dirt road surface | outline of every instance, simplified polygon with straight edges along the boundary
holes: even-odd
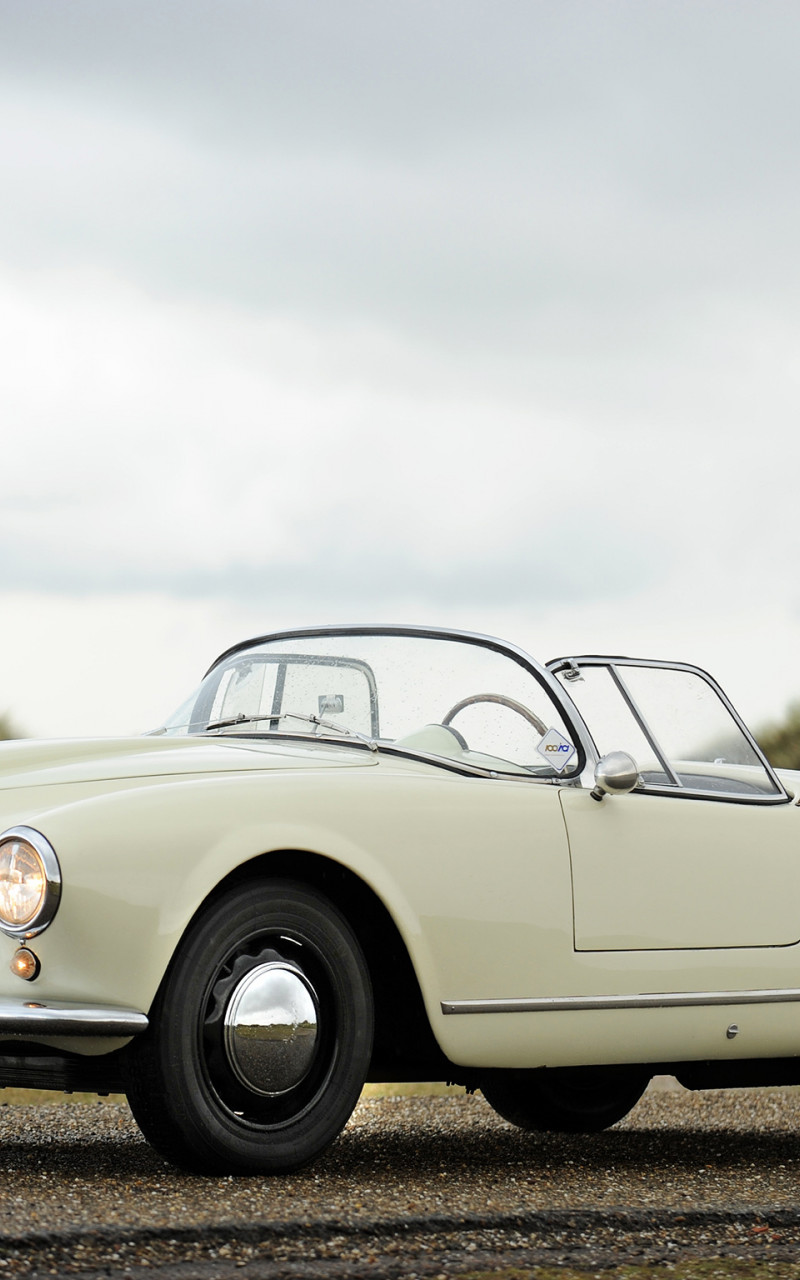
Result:
[[[626,1264],[670,1263],[716,1258],[760,1261],[770,1274],[783,1274],[782,1263],[800,1259],[800,1090],[690,1093],[651,1088],[626,1121],[604,1134],[582,1137],[522,1134],[496,1117],[481,1096],[391,1097],[362,1101],[344,1135],[316,1165],[284,1178],[203,1178],[184,1175],[164,1163],[142,1140],[124,1104],[109,1102],[58,1107],[0,1105],[0,1280],[5,1276],[168,1277],[178,1280],[293,1280],[341,1277],[451,1277],[469,1275],[524,1275],[536,1267],[585,1269],[589,1274]]]

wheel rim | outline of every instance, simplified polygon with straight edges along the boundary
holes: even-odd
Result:
[[[257,1094],[267,1097],[278,1097],[289,1092],[306,1078],[315,1058],[319,1027],[319,1014],[316,994],[300,969],[283,962],[273,961],[251,969],[233,990],[224,1012],[224,1045],[230,1065],[242,1085]]]
[[[311,1106],[331,1074],[338,1053],[337,1006],[332,979],[325,961],[306,939],[284,935],[267,937],[262,935],[240,942],[219,966],[210,982],[199,1034],[202,1071],[207,1086],[235,1124],[266,1129],[293,1122]]]

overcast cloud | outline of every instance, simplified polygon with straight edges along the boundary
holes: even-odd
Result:
[[[0,503],[0,600],[4,605],[0,698],[31,731],[64,733],[146,726],[170,710],[219,649],[247,633],[321,620],[437,621],[499,632],[538,653],[615,649],[695,659],[715,669],[751,716],[775,715],[799,692],[796,479],[800,461],[798,55],[800,9],[788,0],[525,0],[326,4],[195,0],[0,0],[0,304],[3,497]]]

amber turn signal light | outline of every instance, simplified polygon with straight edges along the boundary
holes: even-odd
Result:
[[[38,957],[28,948],[19,948],[12,958],[10,969],[15,975],[30,982],[37,977],[41,967]]]

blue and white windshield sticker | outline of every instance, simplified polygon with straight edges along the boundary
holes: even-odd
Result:
[[[550,766],[560,773],[567,767],[575,754],[576,749],[555,727],[551,727],[538,743],[537,750]]]

